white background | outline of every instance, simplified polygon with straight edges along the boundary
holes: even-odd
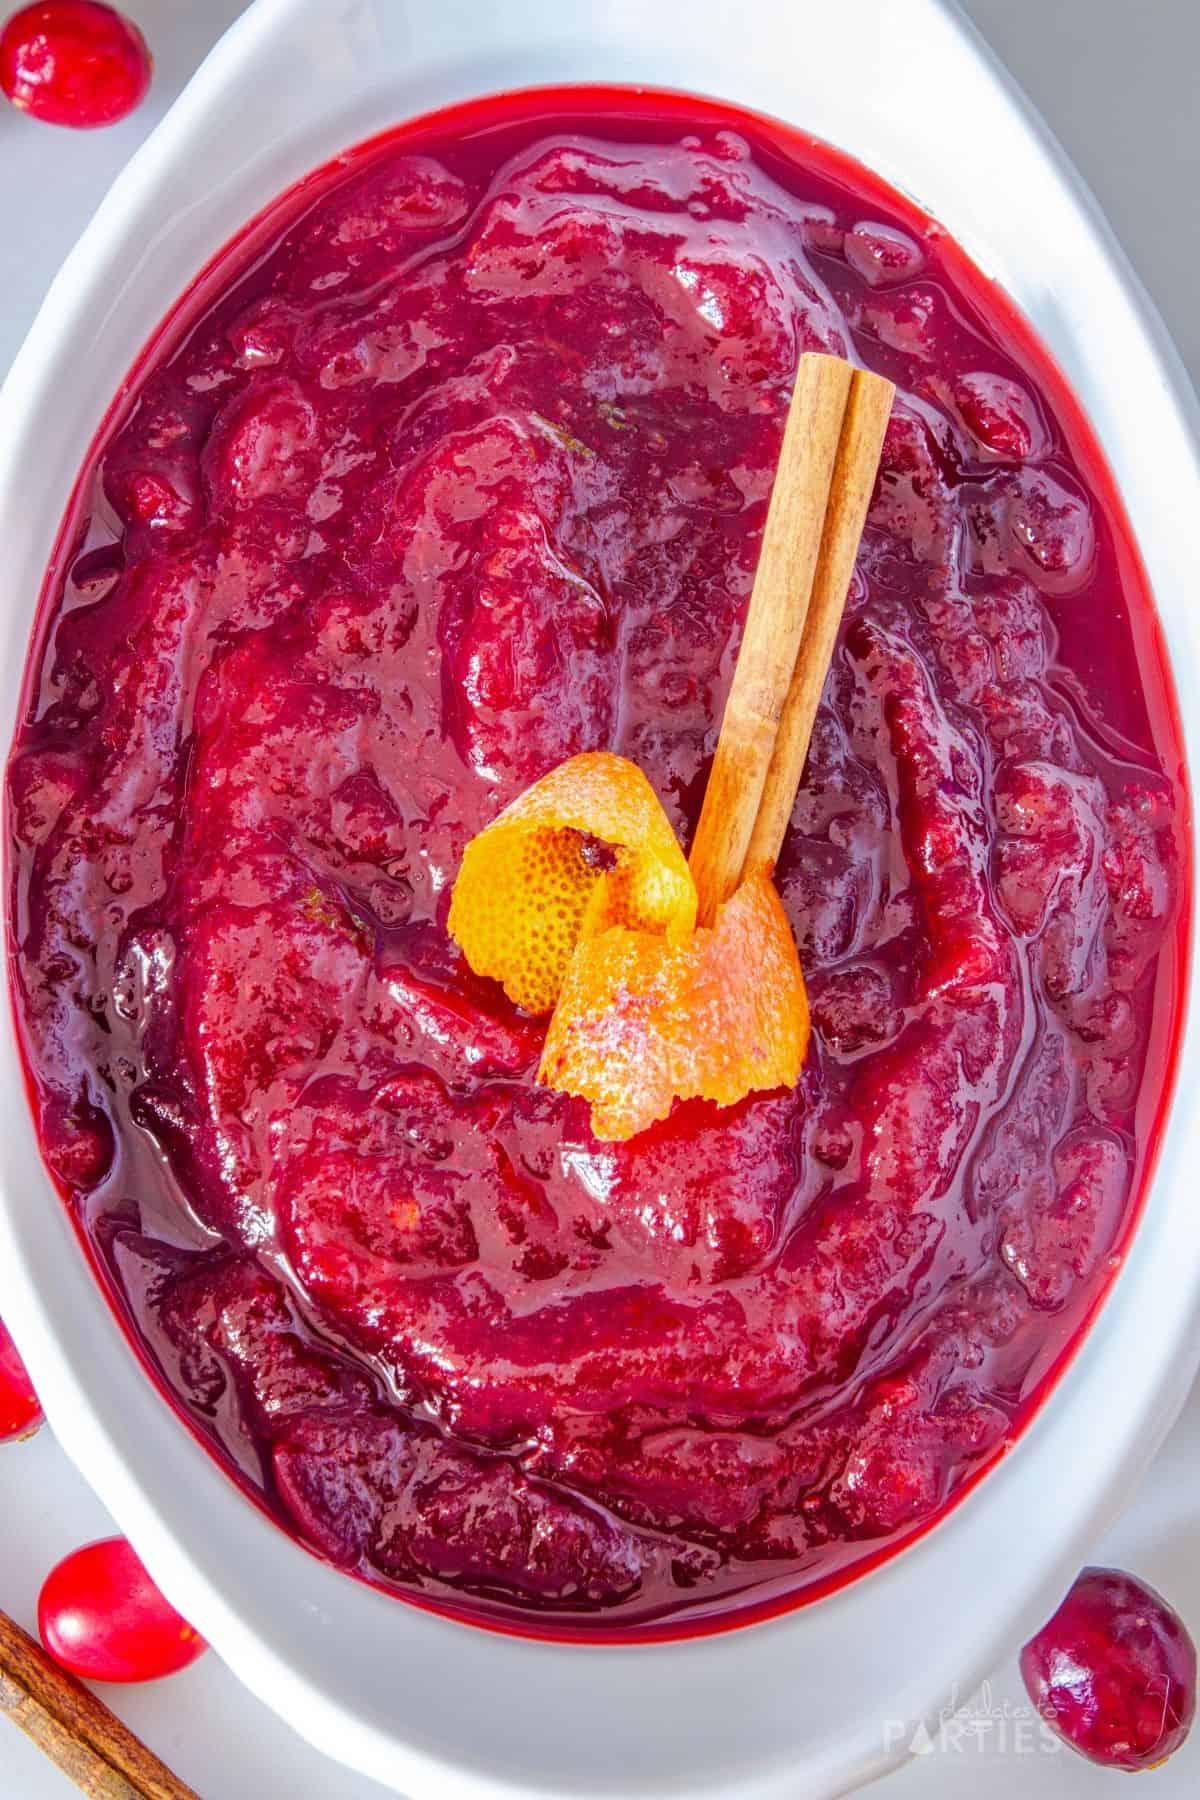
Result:
[[[1200,379],[1197,212],[1200,152],[1194,76],[1200,56],[1200,7],[1195,0],[967,0],[967,8],[1048,119],[1097,193],[1180,345],[1195,380]],[[0,374],[9,365],[49,280],[118,169],[169,104],[215,38],[242,9],[242,0],[122,0],[153,46],[158,71],[150,100],[131,120],[106,132],[77,135],[39,126],[0,103]],[[385,1791],[321,1758],[249,1696],[210,1654],[187,1672],[161,1684],[105,1691],[105,1698],[205,1800],[380,1800]],[[942,1742],[877,1791],[897,1800],[1086,1800],[1120,1791],[1121,1776],[1100,1772],[1063,1751],[1049,1754],[1033,1731],[1014,1664],[997,1670],[984,1696],[967,1701],[965,1724],[951,1725]],[[0,1607],[32,1629],[40,1580],[54,1562],[74,1547],[114,1529],[107,1515],[45,1430],[28,1443],[0,1448]],[[1173,1437],[1149,1473],[1135,1507],[1096,1552],[1095,1560],[1130,1568],[1163,1590],[1200,1635],[1200,1395],[1198,1389]],[[68,1800],[77,1792],[6,1722],[0,1719],[0,1795],[5,1800]],[[1153,1778],[1155,1800],[1181,1800],[1200,1791],[1200,1727],[1185,1750]],[[1020,1556],[1019,1543],[997,1553]]]

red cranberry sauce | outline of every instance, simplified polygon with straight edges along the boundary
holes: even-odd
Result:
[[[151,1355],[192,1420],[289,1529],[350,1570],[471,1614],[561,1630],[664,1629],[814,1593],[924,1527],[1010,1441],[1108,1282],[1145,1179],[1177,1011],[1184,863],[1179,745],[1152,610],[1096,447],[1039,349],[945,236],[868,174],[812,143],[703,105],[608,98],[490,103],[376,144],[324,173],[251,256],[233,249],[86,468],[70,542],[54,575],[9,778],[14,983],[45,1155]],[[685,837],[694,823],[738,641],[798,352],[856,356],[900,384],[870,523],[778,880],[810,981],[815,1033],[800,1088],[721,1111],[695,1103],[625,1146],[595,1143],[581,1107],[534,1085],[541,1029],[465,968],[444,931],[449,892],[465,843],[520,789],[572,752],[611,746],[642,765]]]

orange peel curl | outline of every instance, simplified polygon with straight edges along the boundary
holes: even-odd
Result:
[[[713,926],[696,928],[697,890],[672,828],[650,784],[637,766],[609,752],[572,757],[524,792],[467,846],[452,896],[448,927],[475,972],[499,980],[512,1001],[533,1013],[553,1010],[538,1071],[539,1082],[590,1102],[592,1131],[599,1140],[624,1141],[668,1115],[676,1099],[703,1098],[728,1107],[752,1092],[796,1085],[809,1037],[808,1004],[792,931],[767,870],[751,873],[717,911]]]
[[[694,929],[697,893],[675,834],[649,781],[636,765],[610,752],[587,752],[568,759],[530,787],[468,844],[453,891],[447,927],[475,972],[498,980],[511,1000],[533,1014],[552,1010],[577,942],[610,928],[622,927],[679,942]]]
[[[751,1091],[796,1085],[810,1034],[808,1004],[793,935],[776,890],[765,871],[750,875],[718,910],[714,924],[675,944],[641,930],[611,929],[580,943],[569,965],[538,1068],[540,1082],[590,1101],[592,1133],[601,1140],[625,1140],[667,1116],[675,1099],[704,1098],[728,1107]]]

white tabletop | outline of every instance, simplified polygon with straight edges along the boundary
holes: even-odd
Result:
[[[1199,253],[1194,227],[1200,156],[1192,90],[1200,46],[1200,10],[1193,0],[1150,0],[1134,9],[1124,0],[967,0],[968,9],[1050,120],[1097,193],[1173,330],[1195,378],[1200,378],[1200,316],[1194,306]],[[122,0],[146,32],[157,60],[152,98],[131,120],[106,132],[75,135],[39,126],[0,105],[0,373],[8,366],[50,278],[117,170],[169,104],[215,38],[242,9],[242,0]],[[377,1800],[385,1791],[322,1758],[245,1692],[211,1654],[169,1682],[104,1692],[105,1699],[206,1800]],[[1012,1662],[1001,1669],[906,1770],[885,1784],[889,1800],[1012,1800],[1094,1800],[1118,1781],[1063,1751],[1047,1751],[1034,1725]],[[105,1511],[45,1430],[24,1445],[0,1447],[0,1605],[30,1629],[43,1574],[66,1551],[115,1529]],[[1161,1588],[1200,1636],[1200,1388],[1123,1522],[1096,1550],[1094,1560],[1129,1568]],[[6,1800],[68,1800],[77,1792],[15,1729],[0,1719],[0,1791]],[[1155,1800],[1182,1800],[1200,1790],[1200,1727],[1194,1739],[1154,1780]]]

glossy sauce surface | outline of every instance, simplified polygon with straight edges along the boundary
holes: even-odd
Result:
[[[293,1533],[351,1570],[464,1612],[562,1630],[669,1630],[819,1590],[929,1523],[1012,1438],[1109,1280],[1144,1181],[1174,1033],[1186,881],[1179,749],[1151,606],[1095,446],[1043,354],[945,236],[871,177],[821,147],[699,104],[562,100],[482,106],[344,159],[220,267],[86,470],[71,539],[54,572],[9,777],[13,978],[45,1154],[145,1347],[193,1422]],[[686,841],[696,817],[746,606],[796,358],[806,348],[851,355],[899,383],[876,496],[778,880],[810,986],[815,1031],[800,1088],[723,1111],[693,1103],[628,1145],[596,1144],[581,1107],[534,1085],[542,1028],[465,970],[443,926],[464,843],[525,785],[574,751],[612,746],[645,768]]]

